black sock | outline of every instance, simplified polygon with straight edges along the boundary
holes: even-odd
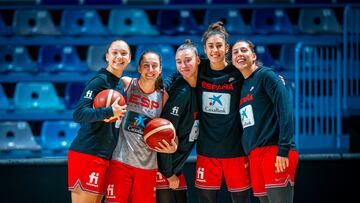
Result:
[[[268,196],[259,196],[258,198],[260,202],[261,203],[269,203],[269,201]]]
[[[245,190],[247,191],[237,192],[233,192],[229,193],[231,194],[232,203],[248,203],[249,201],[249,190]]]
[[[267,188],[266,190],[268,195],[269,201],[271,203],[293,203],[294,187],[289,184],[285,187],[271,188]]]
[[[173,203],[174,201],[174,195],[172,190],[170,189],[157,189],[156,192],[156,202],[159,203]]]
[[[216,203],[217,199],[218,190],[210,190],[198,189],[199,203]]]
[[[187,190],[174,190],[175,198],[176,201],[174,202],[179,203],[187,203]]]

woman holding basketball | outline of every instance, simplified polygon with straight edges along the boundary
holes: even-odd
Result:
[[[198,135],[198,123],[197,116],[198,110],[197,106],[196,83],[198,68],[200,61],[197,49],[189,39],[176,50],[176,63],[177,69],[180,74],[173,82],[171,87],[167,90],[169,94],[169,98],[163,110],[162,117],[171,121],[175,128],[179,143],[176,153],[170,154],[158,153],[158,160],[159,172],[157,176],[157,186],[156,195],[157,203],[170,203],[174,202],[179,203],[187,203],[187,187],[184,175],[181,170],[190,154]]]
[[[291,100],[287,90],[282,80],[274,72],[257,61],[253,43],[247,40],[239,40],[234,45],[232,49],[232,61],[235,67],[240,70],[245,79],[244,83],[242,87],[240,105],[240,113],[242,124],[244,130],[242,139],[245,152],[248,154],[250,161],[250,173],[254,195],[258,197],[261,203],[275,202],[282,203],[292,203],[294,190],[293,186],[295,173],[298,161],[298,154],[295,148],[292,106]]]
[[[147,122],[154,118],[159,117],[161,113],[168,96],[163,89],[161,75],[162,70],[160,56],[156,52],[149,51],[143,53],[140,58],[138,69],[141,77],[137,79],[133,78],[123,77],[122,81],[125,87],[127,102],[127,110],[126,114],[122,120],[120,133],[117,145],[112,155],[112,158],[106,180],[107,189],[106,202],[116,202],[153,203],[156,201],[155,197],[157,165],[157,152],[168,153],[172,153],[176,151],[177,145],[173,139],[171,144],[164,141],[156,151],[149,149],[143,139],[143,133]]]
[[[226,55],[229,50],[229,46],[227,42],[228,34],[220,21],[210,25],[202,38],[204,49],[208,59],[202,59],[199,67],[199,71],[197,81],[197,89],[201,106],[199,108],[200,126],[199,137],[197,143],[197,152],[196,175],[195,186],[198,188],[199,202],[210,203],[216,202],[218,192],[222,183],[222,177],[224,177],[233,202],[245,203],[249,201],[249,190],[251,187],[249,175],[249,165],[247,157],[244,152],[241,141],[242,131],[239,113],[240,90],[243,82],[243,78],[241,74],[232,64],[227,62]]]
[[[110,107],[93,109],[93,101],[96,95],[103,90],[108,89],[114,89],[123,94],[124,93],[122,84],[118,82],[124,70],[131,60],[130,47],[124,40],[115,40],[109,44],[106,54],[106,59],[108,63],[107,67],[100,70],[93,78],[88,81],[80,99],[74,112],[74,121],[81,123],[80,130],[71,145],[68,154],[68,188],[71,192],[72,203],[83,202],[100,203],[105,193],[105,175],[111,159],[112,153],[115,148],[119,133],[119,129],[115,127],[115,123],[105,122],[115,117],[122,117],[126,111],[126,106],[118,106],[118,98]]]

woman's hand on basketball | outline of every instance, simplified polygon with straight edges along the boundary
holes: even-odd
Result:
[[[120,99],[120,97],[118,97],[113,103],[111,106],[112,106],[112,108],[114,116],[115,117],[120,118],[118,117],[123,117],[126,113],[126,109],[127,105],[120,106],[118,103]]]
[[[180,182],[178,177],[175,175],[170,176],[172,177],[167,178],[168,182],[169,182],[169,186],[171,189],[175,189],[179,188],[179,182]]]
[[[109,122],[113,120],[114,119],[118,119],[125,116],[126,112],[126,109],[127,105],[120,106],[118,103],[120,99],[120,97],[118,97],[113,103],[112,105],[111,105],[114,116],[111,117],[103,120],[105,122]]]
[[[177,142],[176,144],[175,139],[171,140],[171,144],[170,144],[165,140],[163,138],[162,142],[160,142],[158,143],[160,147],[155,147],[155,151],[157,152],[164,153],[174,153],[177,149]]]
[[[284,172],[285,171],[288,166],[289,168],[289,161],[287,157],[276,156],[275,168],[275,172],[278,173]]]

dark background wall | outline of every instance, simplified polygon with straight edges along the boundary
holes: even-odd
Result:
[[[301,156],[297,171],[295,187],[295,203],[344,203],[347,196],[353,197],[356,196],[358,188],[357,184],[360,179],[359,170],[360,172],[360,158],[359,154],[352,154],[351,156],[333,155],[315,155]],[[25,162],[8,160],[0,162],[0,181],[1,179],[0,194],[2,203],[22,203],[26,202],[37,203],[58,203],[64,203],[71,202],[70,194],[67,190],[67,165],[66,160],[35,160],[31,165],[32,159]],[[189,188],[189,195],[190,203],[197,203],[197,197],[196,190],[193,186],[195,162],[188,162],[185,167],[185,173]],[[218,202],[224,203],[231,202],[229,194],[226,190],[222,189]],[[259,202],[254,198],[252,198],[252,203]]]

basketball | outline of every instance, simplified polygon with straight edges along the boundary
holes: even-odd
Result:
[[[105,89],[107,90],[103,90],[96,95],[93,102],[93,108],[96,108],[107,107],[111,106],[118,97],[120,97],[120,99],[118,102],[119,105],[122,106],[126,104],[125,98],[124,98],[122,94],[115,90],[111,89]],[[113,119],[108,122],[114,122],[118,119],[116,118]]]
[[[157,143],[160,142],[164,139],[165,140],[171,145],[171,140],[175,139],[175,142],[177,142],[176,132],[174,127],[172,123],[168,120],[163,118],[155,118],[148,122],[145,127],[144,132],[144,140],[147,145],[150,149],[155,149],[155,147],[159,147],[161,146]]]

